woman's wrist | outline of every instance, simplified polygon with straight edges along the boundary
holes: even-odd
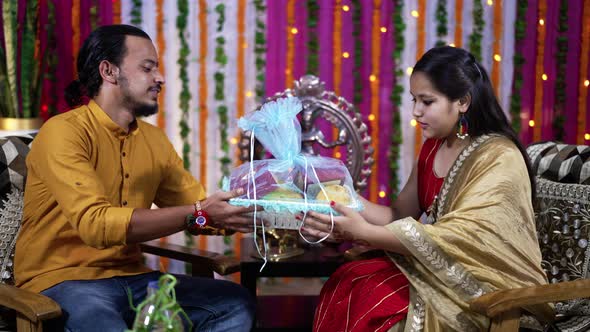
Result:
[[[371,202],[363,198],[361,201],[365,208],[360,213],[367,222],[373,225],[377,225],[378,226],[387,224],[387,221],[393,220],[393,212],[390,207],[377,204]]]
[[[363,224],[359,231],[353,240],[354,243],[360,245],[374,247],[375,234],[378,232],[381,227],[367,222]]]
[[[411,254],[393,233],[385,226],[370,225],[371,229],[368,230],[367,233],[362,235],[362,238],[367,242],[370,247],[383,250],[397,253],[403,255],[411,255]]]

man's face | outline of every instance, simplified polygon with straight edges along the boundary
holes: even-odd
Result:
[[[157,53],[151,41],[145,38],[134,36],[126,36],[126,42],[127,51],[121,64],[118,79],[121,93],[123,106],[133,111],[136,116],[148,116],[158,112],[158,95],[164,82],[163,76],[159,71]]]

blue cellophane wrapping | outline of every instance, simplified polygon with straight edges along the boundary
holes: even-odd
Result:
[[[244,189],[244,194],[230,200],[230,204],[238,206],[257,206],[263,208],[266,214],[275,213],[284,217],[286,213],[291,215],[304,211],[314,211],[322,213],[334,213],[330,206],[330,200],[335,200],[357,211],[363,208],[354,190],[352,178],[347,168],[339,159],[315,156],[308,156],[301,154],[301,128],[296,116],[302,109],[301,103],[295,96],[265,103],[259,111],[252,112],[239,119],[238,124],[242,130],[251,131],[253,135],[276,159],[253,160],[234,169],[224,183],[223,190]],[[320,194],[320,200],[316,199]]]

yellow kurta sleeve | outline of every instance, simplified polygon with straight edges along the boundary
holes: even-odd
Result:
[[[43,127],[34,141],[30,152],[27,158],[27,167],[45,184],[50,195],[54,197],[68,221],[86,244],[99,249],[125,243],[127,228],[134,208],[114,206],[107,198],[103,184],[104,179],[99,178],[90,159],[89,144],[83,144],[87,139],[82,131],[66,121],[55,121],[49,120]]]
[[[206,198],[206,192],[202,186],[185,168],[182,160],[167,139],[162,141],[168,143],[164,149],[168,155],[166,168],[164,172],[163,180],[159,185],[154,203],[159,207],[163,207],[184,204],[192,204],[197,200],[202,200]],[[205,228],[199,230],[201,235],[230,235],[234,233],[233,231],[206,226]]]
[[[159,185],[154,202],[157,206],[162,207],[193,204],[196,200],[202,200],[206,198],[206,192],[202,186],[185,168],[182,160],[176,151],[166,138],[162,137],[165,146],[162,151],[167,155],[167,163],[163,174],[162,181]]]

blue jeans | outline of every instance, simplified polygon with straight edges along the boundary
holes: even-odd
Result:
[[[131,291],[134,306],[142,302],[146,295],[148,282],[159,278],[161,272],[151,272],[144,274],[93,280],[81,280],[65,281],[46,290],[41,293],[56,301],[62,308],[62,317],[58,320],[52,321],[46,328],[50,331],[54,331],[57,324],[64,326],[66,331],[99,332],[120,332],[132,326],[135,313],[130,307],[128,297],[128,290]],[[194,331],[250,331],[252,326],[255,312],[255,304],[254,300],[247,290],[239,285],[228,281],[179,275],[175,275],[178,281],[175,289],[177,301],[187,314],[193,323]],[[185,330],[189,332],[188,325],[185,321]]]

